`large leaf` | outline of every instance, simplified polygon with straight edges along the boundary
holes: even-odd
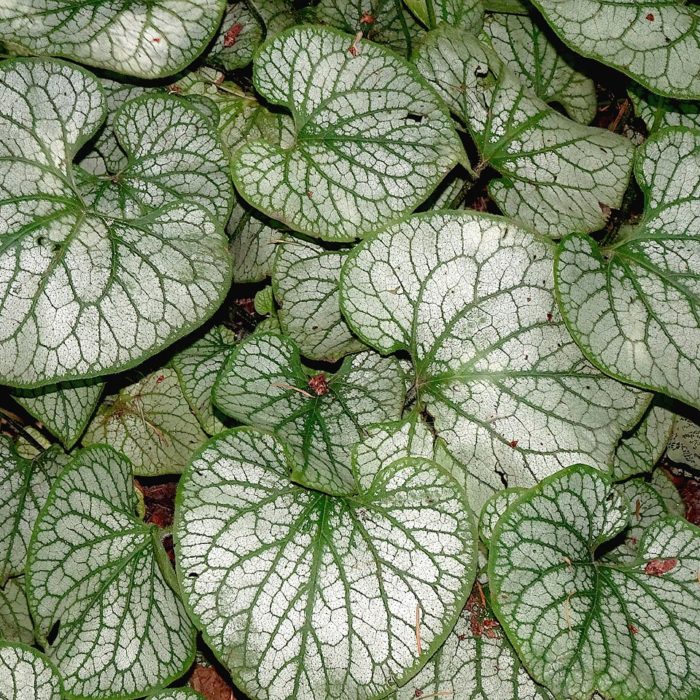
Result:
[[[386,45],[406,57],[410,57],[413,42],[422,34],[422,29],[410,13],[406,11],[402,0],[321,0],[316,7],[315,16],[316,21],[327,24],[350,34],[361,32],[368,39],[377,43]]]
[[[24,576],[8,579],[4,587],[0,587],[0,639],[13,642],[20,642],[31,645],[34,641],[33,625],[29,611],[24,586]]]
[[[14,444],[6,437],[0,435],[0,481],[2,488],[0,495],[0,586],[4,586],[8,578],[20,574],[24,571],[29,541],[35,521],[48,496],[52,481],[57,475],[64,463],[59,457],[61,450],[56,446],[31,459],[27,459],[19,455]]]
[[[177,374],[182,391],[191,409],[205,431],[211,435],[223,430],[224,426],[217,416],[212,400],[212,391],[216,378],[236,343],[236,336],[230,329],[220,325],[213,328],[201,338],[172,358],[172,365]]]
[[[265,142],[247,143],[235,153],[232,176],[239,192],[256,208],[301,232],[333,241],[350,241],[403,217],[423,201],[463,155],[463,149],[444,106],[409,64],[384,47],[326,28],[305,26],[286,31],[265,45],[255,58],[254,77],[256,88],[270,102],[286,106],[295,118],[296,142],[287,149]]]
[[[352,493],[357,489],[351,469],[351,451],[362,435],[365,428],[373,424],[398,419],[402,412],[405,391],[402,370],[393,358],[385,359],[371,352],[365,352],[346,359],[338,372],[329,376],[322,372],[314,372],[301,364],[298,347],[291,340],[273,333],[260,333],[250,338],[237,347],[226,364],[214,388],[215,404],[229,415],[240,421],[256,427],[273,430],[290,448],[294,466],[293,478],[300,483],[330,493]]]
[[[536,21],[528,16],[503,14],[489,16],[484,25],[484,31],[499,56],[527,87],[531,88],[544,102],[561,104],[572,119],[583,124],[591,123],[596,113],[597,103],[594,81],[574,68],[572,57],[554,44]]]
[[[33,389],[15,390],[12,395],[15,400],[46,427],[48,431],[58,438],[66,449],[70,449],[79,439],[98,404],[105,385],[103,381],[93,379],[82,381],[63,383]]]
[[[446,637],[465,601],[475,574],[476,538],[463,491],[440,467],[426,459],[406,459],[381,466],[369,485],[353,497],[332,497],[290,483],[282,445],[273,436],[255,431],[236,429],[213,439],[192,464],[180,482],[175,534],[178,570],[185,598],[207,641],[245,693],[260,700],[282,697],[357,700],[377,697],[411,677]]]
[[[225,4],[224,0],[154,0],[143,2],[96,0],[88,4],[73,2],[69,0],[0,0],[0,39],[10,44],[15,44],[33,54],[61,56],[101,68],[146,78],[155,78],[172,74],[190,64],[206,46],[219,25]]]
[[[679,0],[653,0],[643,3],[626,0],[532,0],[553,29],[573,50],[621,70],[654,92],[664,95],[688,99],[700,99],[700,19],[696,6]]]
[[[44,638],[57,628],[56,636],[47,647],[47,655],[60,669],[67,692],[74,696],[97,698],[136,697],[165,686],[184,672],[194,658],[194,631],[176,594],[166,581],[166,567],[170,567],[156,526],[147,525],[135,516],[137,501],[134,491],[131,466],[126,458],[105,445],[80,451],[55,483],[33,532],[27,570],[27,589],[30,607],[39,634]]]
[[[71,160],[104,119],[105,100],[96,78],[81,69],[60,62],[16,59],[0,66],[0,172],[4,189],[0,209],[0,379],[6,383],[28,387],[103,374],[136,364],[202,323],[216,308],[228,289],[230,269],[223,226],[233,194],[225,172],[225,159],[211,122],[192,106],[174,96],[144,96],[126,103],[114,118],[114,128],[129,158],[129,167],[117,177],[100,179],[72,166]]]
[[[351,326],[363,340],[383,353],[404,350],[412,355],[419,403],[432,415],[437,434],[445,440],[448,449],[464,467],[467,492],[483,494],[508,486],[529,486],[576,460],[602,466],[609,465],[622,431],[636,424],[650,397],[602,375],[585,360],[560,319],[553,294],[552,243],[503,219],[474,213],[437,213],[416,216],[357,246],[350,254],[341,275],[341,305]],[[483,503],[472,501],[475,510]]]
[[[274,265],[273,276],[273,286],[275,297],[279,305],[278,316],[282,330],[294,340],[305,357],[315,360],[335,361],[347,354],[361,350],[365,347],[351,332],[341,315],[339,304],[339,279],[341,267],[347,255],[346,251],[330,251],[316,245],[299,240],[288,238],[284,244],[279,246]]]
[[[173,369],[162,369],[106,398],[88,427],[83,440],[84,445],[106,444],[111,446],[128,457],[136,474],[151,476],[168,473],[178,473],[182,471],[195,451],[207,438],[183,393],[177,374]]]
[[[12,644],[0,641],[0,700],[61,700],[63,696],[63,688],[60,675],[52,663],[42,654],[37,650],[23,644]]]
[[[611,375],[640,386],[657,390],[700,407],[700,242],[697,229],[700,218],[700,132],[673,128],[650,138],[638,152],[635,167],[636,178],[645,195],[645,212],[639,225],[624,230],[617,241],[602,247],[589,236],[573,235],[562,241],[558,250],[555,271],[558,297],[565,320],[572,334],[590,360]]]
[[[697,578],[700,562],[700,530],[682,519],[672,517],[659,520],[645,531],[636,559],[627,563],[609,563],[598,558],[597,551],[627,526],[630,516],[628,505],[604,474],[590,467],[575,466],[545,480],[513,504],[498,522],[493,536],[489,562],[489,577],[495,611],[523,661],[535,679],[549,687],[557,697],[586,700],[597,688],[605,698],[645,700],[684,700],[696,696],[700,681],[700,653],[696,643],[700,630],[700,591]]]
[[[475,587],[453,629],[440,649],[427,663],[424,668],[393,696],[398,700],[416,700],[420,698],[442,698],[458,700],[543,700],[552,698],[548,692],[536,685],[532,680],[506,638],[485,597],[489,593]]]
[[[538,98],[532,90],[524,86],[494,51],[469,34],[444,26],[428,35],[414,59],[420,72],[435,88],[451,109],[465,124],[474,138],[482,159],[481,169],[488,163],[504,176],[489,183],[489,193],[504,214],[515,218],[553,237],[560,237],[572,231],[593,231],[604,227],[609,210],[620,207],[632,166],[633,146],[628,139],[605,130],[584,126],[568,119]]]

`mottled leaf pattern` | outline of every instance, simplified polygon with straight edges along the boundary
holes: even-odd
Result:
[[[661,391],[700,408],[700,239],[696,230],[700,219],[700,131],[674,129],[663,131],[647,141],[638,152],[635,167],[636,178],[645,195],[645,212],[639,226],[625,229],[619,239],[603,248],[588,236],[572,235],[561,242],[557,255],[556,278],[558,296],[567,325],[589,359],[611,375],[634,384]]]
[[[207,55],[207,60],[210,64],[221,67],[226,70],[231,71],[247,66],[252,60],[254,52],[262,41],[263,29],[257,18],[244,0],[235,0],[227,9],[222,24],[211,48]]]
[[[700,104],[696,102],[675,100],[663,97],[647,91],[634,83],[628,90],[628,94],[634,106],[635,113],[643,120],[649,132],[653,133],[666,127],[679,126],[690,128],[700,128]]]
[[[331,241],[351,241],[405,216],[426,198],[463,154],[462,146],[443,105],[409,65],[388,49],[327,28],[301,27],[287,31],[266,44],[256,58],[254,66],[255,85],[261,95],[273,103],[287,106],[294,117],[296,132],[295,145],[285,149],[263,142],[247,143],[235,153],[232,176],[239,192],[256,208],[299,231]]]
[[[645,700],[692,698],[700,683],[700,652],[695,641],[700,633],[700,588],[696,577],[700,563],[700,530],[680,518],[669,517],[658,520],[645,531],[636,558],[631,562],[609,564],[597,558],[595,551],[627,526],[631,515],[625,498],[616,492],[607,477],[591,467],[575,466],[545,480],[513,504],[499,521],[494,532],[489,562],[489,580],[496,614],[533,677],[559,697],[586,700],[597,689],[605,697]]]
[[[604,226],[610,210],[620,206],[632,166],[633,147],[629,140],[606,130],[583,126],[557,112],[524,86],[493,50],[468,34],[449,27],[442,27],[428,36],[414,59],[420,72],[435,88],[451,109],[465,124],[475,140],[484,164],[491,164],[504,177],[489,182],[489,194],[504,213],[553,237],[560,237],[572,231],[594,231]]]
[[[147,78],[155,78],[175,73],[193,61],[205,47],[218,27],[225,4],[224,0],[156,0],[134,3],[127,0],[96,0],[90,3],[77,3],[70,0],[0,0],[0,40],[17,45],[34,54],[60,56],[109,70]]]
[[[163,369],[147,376],[142,380],[123,389],[117,394],[106,397],[86,431],[83,441],[84,446],[103,444],[109,445],[129,458],[135,474],[149,476],[182,472],[194,452],[207,438],[186,399],[176,373],[173,369]]]
[[[104,191],[97,190],[95,177],[73,169],[70,160],[104,120],[105,99],[96,78],[81,69],[60,62],[16,59],[0,67],[0,185],[3,193],[0,216],[0,379],[13,385],[28,387],[103,374],[134,365],[202,323],[216,308],[227,291],[230,269],[223,231],[211,213],[227,217],[232,191],[224,170],[225,160],[210,121],[175,96],[144,96],[126,103],[115,117],[114,127],[131,159],[121,186],[104,179]],[[121,204],[105,196],[106,191],[130,193],[124,206],[138,218],[114,217],[114,207],[106,214],[102,206]],[[80,172],[88,179],[82,192],[75,187]],[[100,200],[100,210],[84,203],[87,196]],[[198,162],[204,170],[196,174],[188,166]],[[185,195],[191,186],[203,187],[189,198]],[[173,146],[178,142],[197,152],[183,151]],[[149,139],[158,138],[157,147]]]
[[[351,469],[351,451],[367,427],[373,424],[398,419],[403,408],[404,388],[402,372],[394,358],[382,358],[371,352],[365,352],[346,359],[336,374],[315,373],[301,365],[298,347],[290,340],[274,333],[260,333],[241,343],[228,360],[214,388],[214,401],[222,411],[243,423],[274,431],[291,450],[294,481],[325,492],[339,494],[353,493],[357,488]]]
[[[559,317],[553,292],[551,243],[500,218],[470,213],[438,213],[416,216],[381,233],[355,248],[346,262],[341,280],[341,305],[350,324],[362,340],[384,353],[402,349],[412,353],[419,401],[433,417],[435,429],[455,458],[463,465],[467,494],[484,493],[488,483],[491,493],[506,486],[529,486],[572,462],[583,461],[603,467],[611,463],[614,449],[624,430],[637,422],[650,397],[602,375],[585,360]],[[474,508],[480,509],[483,503],[471,501]]]
[[[11,644],[0,640],[0,700],[61,700],[63,691],[60,675],[51,662],[37,650],[23,644]]]
[[[475,575],[476,539],[464,495],[456,482],[430,460],[409,458],[383,466],[366,489],[349,498],[333,497],[290,484],[282,447],[270,434],[237,429],[215,438],[195,460],[181,481],[175,534],[179,574],[186,600],[206,639],[245,693],[260,700],[284,698],[367,700],[386,693],[412,676],[446,637],[465,601]],[[420,624],[420,643],[415,631]]]
[[[59,627],[56,637],[47,648],[47,654],[60,670],[68,694],[84,697],[136,697],[169,684],[186,670],[194,658],[194,631],[177,596],[166,582],[158,563],[156,548],[161,547],[155,526],[145,524],[135,516],[136,501],[131,466],[126,458],[105,445],[81,450],[56,482],[33,533],[28,563],[27,586],[30,609],[40,634],[46,637],[54,626]]]
[[[676,0],[653,0],[643,3],[627,0],[532,0],[553,29],[573,50],[617,68],[656,93],[686,99],[700,99],[700,17],[695,5]]]
[[[554,44],[535,20],[528,16],[504,14],[489,16],[484,25],[484,31],[499,56],[527,87],[531,88],[539,98],[549,103],[560,103],[572,119],[583,124],[589,124],[595,116],[597,105],[594,81],[574,68],[572,57]]]
[[[153,695],[149,696],[149,700],[204,700],[204,697],[200,693],[188,688],[174,688],[157,693]]]
[[[479,520],[479,533],[482,540],[487,547],[490,545],[490,541],[497,522],[509,506],[517,500],[527,489],[517,487],[505,489],[494,494],[484,503]]]
[[[341,315],[339,304],[339,278],[342,265],[346,257],[346,251],[328,251],[317,245],[294,239],[288,238],[284,244],[278,246],[273,273],[273,286],[275,297],[279,305],[278,317],[283,332],[296,342],[302,354],[309,359],[335,361],[347,354],[361,350],[365,347],[351,332]]]
[[[677,416],[675,422],[674,430],[669,442],[667,455],[672,460],[679,463],[687,465],[695,469],[700,469],[700,427],[693,421],[681,416]]]
[[[266,30],[266,34],[267,38],[272,37],[297,23],[297,16],[291,0],[248,0],[248,2],[260,18]]]
[[[104,388],[104,382],[96,379],[47,386],[36,389],[15,390],[12,395],[15,400],[46,427],[48,431],[58,438],[66,449],[70,449],[79,439],[98,404]]]
[[[474,33],[478,33],[482,29],[484,8],[481,0],[403,0],[420,21],[427,27],[432,29],[443,23]]]
[[[34,644],[33,625],[28,608],[24,585],[24,576],[8,579],[4,587],[0,587],[0,639],[12,642],[19,642],[27,644]],[[2,692],[0,688],[0,698]]]

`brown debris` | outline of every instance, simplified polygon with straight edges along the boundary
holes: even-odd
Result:
[[[313,390],[316,396],[321,396],[326,395],[329,391],[329,387],[328,382],[324,373],[319,373],[311,378],[308,382],[309,387]]]
[[[189,679],[189,684],[192,689],[200,693],[208,700],[236,700],[234,693],[229,684],[225,681],[214,667],[208,666],[196,665]]]
[[[230,48],[234,46],[239,36],[243,29],[243,25],[239,23],[235,23],[229,28],[224,36],[223,42],[224,48]]]

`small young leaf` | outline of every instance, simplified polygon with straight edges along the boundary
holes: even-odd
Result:
[[[352,241],[406,215],[430,194],[464,152],[445,107],[409,64],[384,47],[326,28],[305,26],[291,29],[264,45],[254,61],[254,82],[260,94],[272,103],[288,106],[295,120],[296,142],[287,149],[264,142],[247,143],[235,153],[232,176],[239,192],[256,208],[301,232],[333,241]]]
[[[642,419],[630,434],[622,439],[617,447],[613,461],[612,478],[616,481],[621,481],[631,476],[642,473],[651,472],[663,454],[673,431],[674,421],[674,413],[653,403],[647,410]]]
[[[191,465],[180,482],[175,532],[178,571],[185,598],[206,640],[246,694],[261,700],[277,698],[352,698],[364,700],[381,696],[412,676],[446,637],[465,601],[475,575],[476,538],[464,495],[458,484],[430,460],[414,458],[383,465],[368,487],[352,497],[333,497],[290,484],[283,446],[269,434],[237,428],[213,439]]]
[[[26,597],[23,576],[8,579],[4,587],[0,587],[0,639],[12,642],[19,642],[32,645],[34,641],[33,624],[29,611]],[[0,686],[0,698],[2,698],[2,690]]]
[[[700,589],[697,578],[700,561],[700,530],[682,519],[671,517],[658,520],[644,532],[635,560],[625,563],[611,563],[596,556],[597,550],[626,527],[631,516],[625,498],[617,492],[606,475],[590,467],[578,465],[546,479],[510,506],[498,523],[493,535],[488,572],[495,612],[516,649],[535,680],[547,686],[558,697],[587,700],[596,689],[606,698],[648,700],[686,700],[693,697],[700,683],[700,653],[695,643],[700,633]]]
[[[55,639],[47,646],[47,655],[60,669],[67,692],[73,697],[136,697],[169,684],[186,670],[194,658],[194,631],[177,596],[167,583],[157,561],[156,548],[161,546],[155,525],[147,525],[135,516],[136,501],[130,462],[107,445],[81,450],[54,484],[33,532],[27,568],[27,589],[30,608],[39,633],[44,639],[57,627]]]
[[[62,442],[65,449],[70,449],[79,439],[99,402],[105,385],[103,381],[94,379],[46,386],[36,389],[15,390],[12,394],[13,398]]]
[[[700,128],[700,104],[696,102],[672,100],[649,92],[634,83],[628,90],[628,94],[634,106],[635,114],[643,120],[649,133],[652,134],[666,127],[678,126],[689,128]]]
[[[431,414],[437,434],[466,471],[461,480],[475,509],[482,509],[473,496],[508,486],[529,486],[576,460],[609,466],[621,433],[637,421],[651,397],[604,376],[586,361],[559,318],[553,292],[553,244],[501,218],[473,213],[436,213],[414,216],[352,249],[341,275],[341,306],[349,323],[360,338],[383,353],[406,349],[412,355],[419,404]]]
[[[346,359],[336,374],[314,373],[301,365],[298,347],[289,339],[273,333],[260,333],[241,343],[229,358],[214,388],[214,401],[222,411],[240,421],[256,427],[272,430],[290,447],[293,464],[292,478],[299,483],[329,493],[342,494],[355,493],[356,485],[351,469],[351,450],[361,437],[364,429],[372,424],[395,420],[400,417],[404,400],[404,383],[402,371],[394,359],[381,357],[371,352],[365,352]]]
[[[604,247],[588,236],[573,234],[562,241],[557,252],[555,267],[557,294],[564,318],[572,334],[588,358],[607,373],[621,380],[665,393],[700,408],[700,290],[698,286],[698,266],[700,262],[700,238],[697,233],[700,198],[700,131],[672,129],[660,133],[648,140],[638,152],[635,167],[636,178],[645,195],[646,207],[642,221],[636,227],[625,229],[618,240]]]
[[[362,350],[365,346],[353,335],[342,317],[339,306],[339,279],[341,267],[347,255],[346,251],[328,251],[319,246],[288,237],[283,245],[278,246],[273,272],[273,286],[275,297],[280,307],[278,313],[280,325],[284,333],[297,343],[302,354],[309,359],[333,362],[348,354]]]
[[[403,0],[321,0],[316,7],[315,18],[319,23],[327,24],[352,35],[362,32],[365,38],[380,44],[386,45],[405,57],[410,58],[412,44],[424,32],[411,13],[404,9]]]
[[[677,416],[673,432],[669,442],[667,455],[672,461],[687,465],[695,469],[700,469],[700,427],[694,422],[682,416]]]
[[[504,14],[489,16],[484,25],[484,31],[498,55],[520,80],[526,86],[532,89],[539,98],[546,102],[561,104],[572,119],[583,124],[589,124],[596,114],[597,102],[594,81],[572,67],[572,57],[553,44],[538,23],[528,16]]]
[[[0,436],[0,482],[2,486],[0,497],[0,586],[4,585],[9,578],[23,573],[31,534],[36,519],[48,496],[52,482],[66,462],[60,459],[61,451],[57,445],[30,460],[20,456],[11,440],[4,436]]]
[[[207,438],[184,395],[175,371],[171,369],[162,369],[123,389],[117,394],[106,397],[86,431],[83,441],[84,446],[103,444],[111,446],[129,458],[135,474],[149,476],[182,472],[192,455]]]
[[[557,34],[576,52],[595,59],[622,71],[652,91],[663,95],[685,99],[700,99],[700,30],[697,9],[693,4],[687,4],[682,0],[652,0],[643,4],[626,0],[531,0]]]
[[[63,688],[60,675],[52,663],[42,654],[32,647],[16,643],[12,644],[0,640],[0,700],[62,700],[63,694]]]
[[[126,103],[114,118],[114,128],[131,160],[120,184],[106,177],[100,190],[97,178],[71,165],[75,154],[103,121],[105,101],[96,78],[82,69],[60,62],[17,58],[0,66],[0,170],[6,193],[0,207],[0,218],[8,224],[0,235],[0,266],[5,271],[0,282],[0,379],[19,387],[33,387],[74,379],[81,380],[133,366],[201,324],[214,311],[227,291],[231,271],[222,227],[233,195],[224,170],[225,159],[210,121],[185,102],[171,96],[144,96]],[[114,216],[119,194],[127,193],[129,217]],[[100,210],[86,203],[87,196],[98,202]],[[212,216],[223,216],[220,225]]]
[[[136,3],[125,0],[95,0],[87,5],[63,0],[1,0],[0,5],[0,39],[10,44],[15,44],[31,54],[60,56],[109,70],[145,78],[156,78],[173,74],[187,66],[202,52],[218,27],[225,4],[224,0],[154,0]]]
[[[606,130],[583,126],[558,113],[522,84],[491,48],[482,44],[474,37],[449,27],[444,26],[426,36],[414,59],[419,70],[467,127],[475,140],[484,164],[491,165],[504,176],[489,183],[489,193],[504,214],[515,218],[557,239],[572,231],[594,231],[604,226],[610,210],[620,207],[632,167],[633,147],[629,140]]]
[[[227,10],[221,26],[207,57],[207,62],[212,65],[219,66],[224,70],[231,71],[247,66],[252,60],[254,52],[262,41],[263,29],[257,18],[244,0],[234,0]]]
[[[224,326],[215,326],[200,339],[184,350],[175,355],[172,360],[172,365],[177,374],[182,391],[192,411],[205,431],[212,435],[224,429],[224,425],[217,416],[212,401],[212,391],[216,378],[236,343],[236,335]]]

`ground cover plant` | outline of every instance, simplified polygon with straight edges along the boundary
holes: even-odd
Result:
[[[699,700],[700,690],[700,259],[700,17],[695,3],[616,0],[337,0],[290,4],[280,0],[174,0],[127,1],[0,0],[0,671],[0,699],[369,700],[374,698]]]

